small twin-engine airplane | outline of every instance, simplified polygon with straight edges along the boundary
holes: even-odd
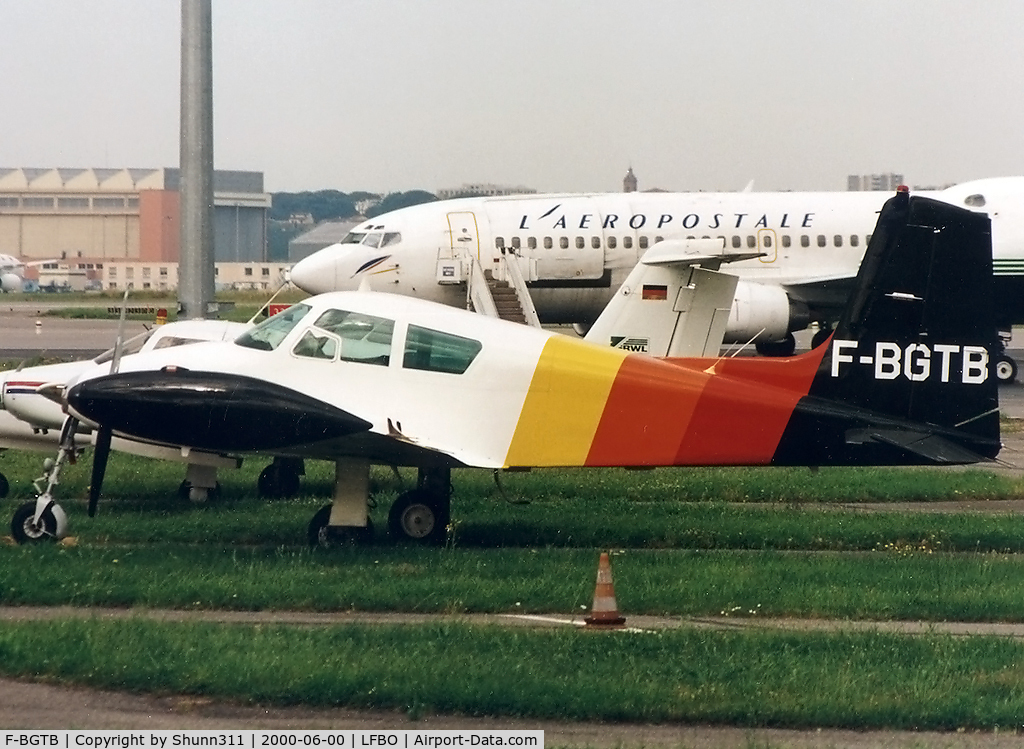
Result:
[[[109,362],[117,355],[124,356],[204,341],[230,341],[251,327],[242,323],[208,320],[186,320],[155,327],[92,359],[18,368],[0,373],[0,450],[13,449],[52,453],[58,446],[59,436],[66,419],[60,404],[41,394],[40,389],[59,383],[66,383],[98,365],[109,366]],[[215,485],[216,468],[239,466],[236,458],[194,451],[183,455],[182,451],[154,444],[116,439],[113,444],[115,450],[187,463],[188,467],[181,489],[197,498]],[[78,425],[79,440],[92,441],[96,434],[85,425]],[[7,477],[0,473],[0,497],[6,496],[10,487]]]
[[[23,272],[26,267],[41,265],[53,261],[49,260],[41,260],[24,262],[9,254],[0,254],[0,292],[21,292],[23,284]]]
[[[336,464],[335,500],[315,514],[308,529],[312,544],[369,535],[368,480],[370,463],[418,467],[418,486],[397,498],[389,514],[389,529],[400,538],[443,540],[450,515],[450,469],[463,466],[493,469],[551,466],[612,466],[964,464],[994,459],[1000,449],[997,384],[990,368],[999,343],[993,315],[990,222],[987,216],[901,191],[883,207],[848,305],[831,339],[811,352],[791,358],[652,358],[410,298],[377,293],[339,292],[311,298],[264,322],[232,343],[202,344],[127,357],[116,375],[97,366],[64,394],[71,417],[98,426],[90,506],[98,500],[110,435],[204,450],[332,459]],[[624,290],[643,304],[672,308],[678,296],[648,287]],[[41,499],[29,523],[48,524],[49,505]]]

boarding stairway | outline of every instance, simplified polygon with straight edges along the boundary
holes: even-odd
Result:
[[[480,263],[470,258],[471,268],[467,282],[467,308],[478,313],[540,328],[540,322],[515,255],[509,257],[503,250],[495,270],[482,268]]]

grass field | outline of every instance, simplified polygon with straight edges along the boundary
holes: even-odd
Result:
[[[174,498],[182,467],[114,455],[97,518],[86,518],[82,497],[88,478],[88,458],[68,470],[60,489],[76,541],[73,546],[0,547],[0,604],[230,609],[582,613],[591,603],[598,550],[612,549],[617,600],[624,614],[1024,622],[1024,527],[1015,515],[864,512],[857,509],[878,501],[1001,500],[1024,496],[1023,481],[982,471],[745,469],[544,471],[503,476],[504,496],[486,472],[455,471],[452,532],[444,549],[394,544],[385,535],[387,506],[402,486],[389,470],[374,471],[376,540],[370,547],[322,551],[304,548],[305,525],[331,492],[332,466],[309,462],[301,498],[265,503],[252,498],[260,461],[221,475],[221,499],[203,507]],[[797,726],[984,728],[1015,726],[1024,714],[1024,644],[998,638],[683,630],[650,634],[524,631],[456,624],[391,627],[350,626],[305,628],[132,621],[91,620],[0,624],[0,671],[143,691],[191,693],[279,703],[343,704],[480,714]],[[32,495],[25,478],[38,473],[41,456],[7,453],[0,461],[15,490],[0,506],[7,514]]]

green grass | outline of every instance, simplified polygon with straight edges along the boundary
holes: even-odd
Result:
[[[736,633],[692,630],[599,633],[572,630],[538,631],[449,623],[416,627],[351,625],[319,628],[164,623],[135,621],[55,621],[0,625],[0,670],[8,674],[63,679],[107,688],[193,694],[275,704],[341,705],[405,709],[412,717],[426,711],[603,721],[727,723],[746,726],[946,729],[971,728],[1019,728],[1024,710],[1024,644],[1010,639],[929,636],[914,638],[876,633],[798,634],[774,632]]]

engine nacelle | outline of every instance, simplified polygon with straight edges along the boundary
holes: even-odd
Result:
[[[782,339],[790,332],[806,328],[810,322],[810,312],[804,303],[790,300],[785,290],[780,286],[741,281],[737,284],[734,300],[724,338],[724,343],[745,343],[753,339],[761,341]]]
[[[0,275],[0,288],[5,292],[20,292],[22,289],[22,278],[18,275],[14,273],[4,273]]]

